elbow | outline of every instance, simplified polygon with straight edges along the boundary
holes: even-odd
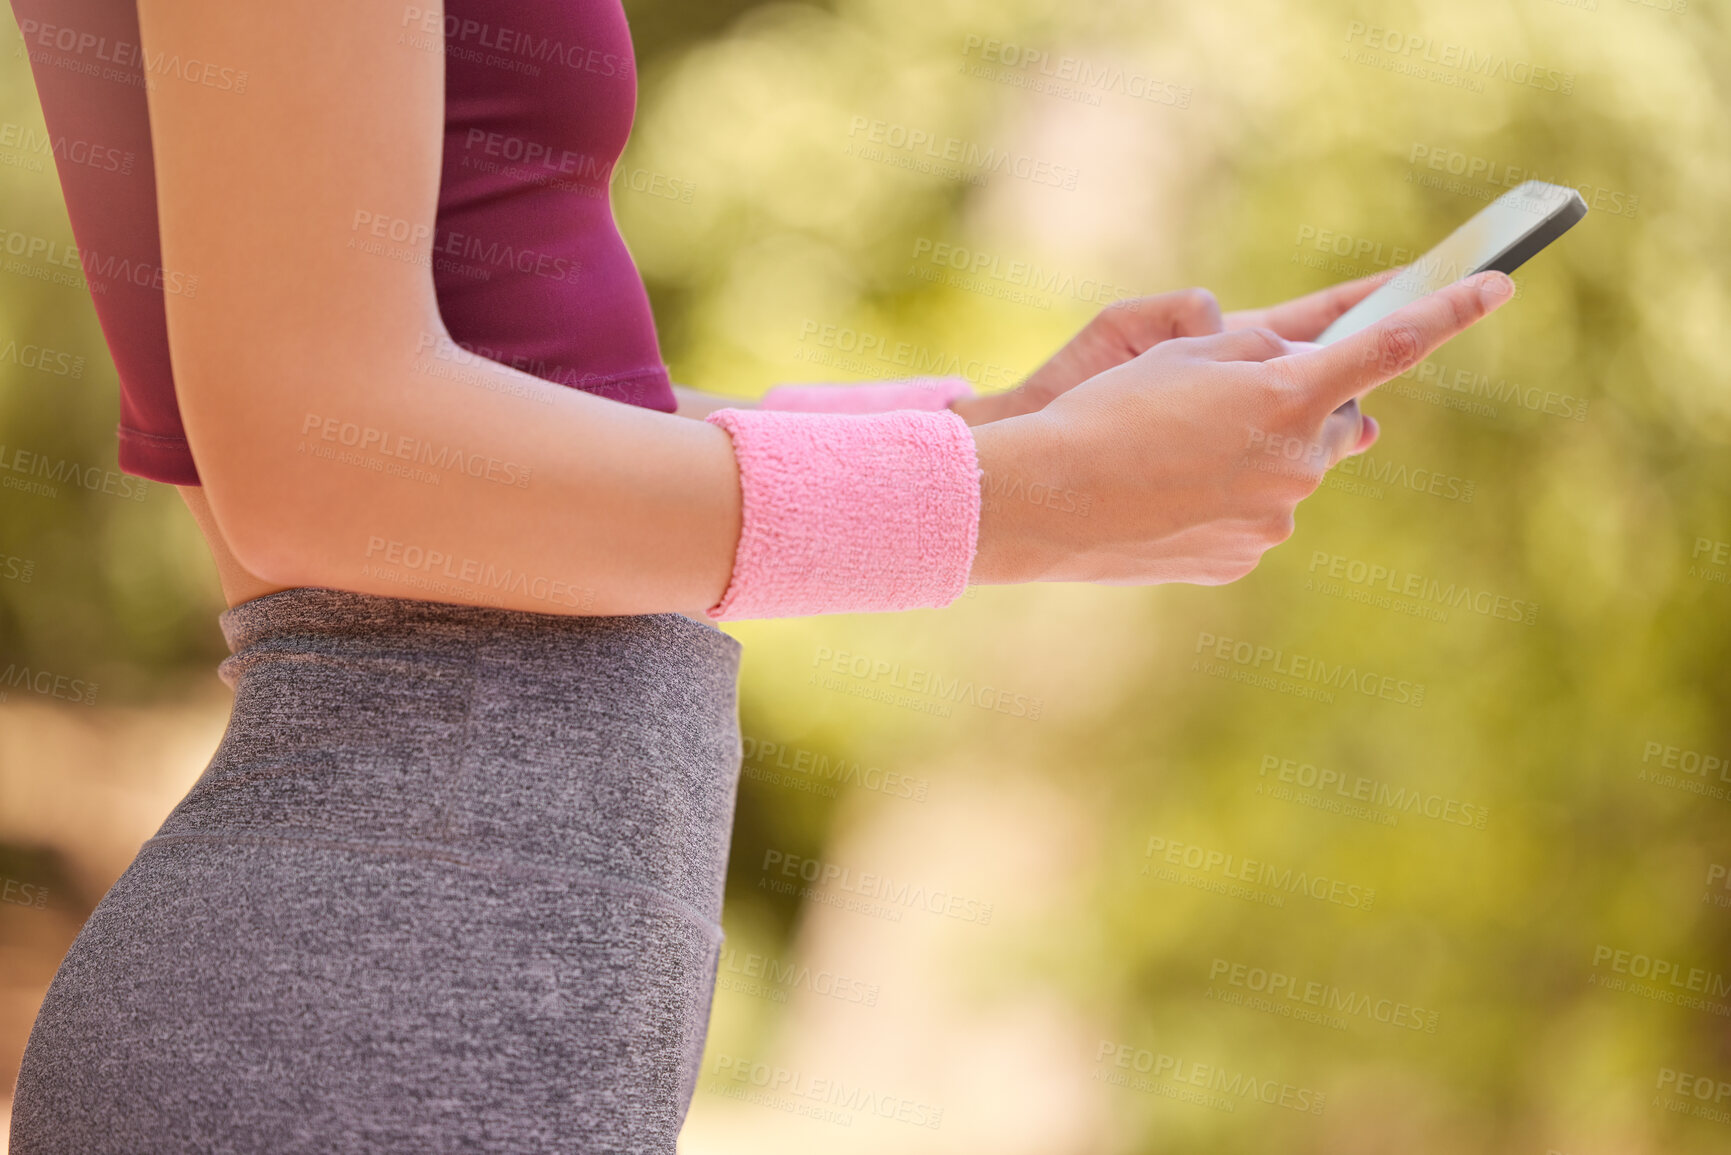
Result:
[[[271,584],[286,587],[330,584],[327,559],[334,542],[343,540],[345,519],[341,508],[320,503],[318,494],[308,492],[307,477],[281,467],[267,448],[242,444],[213,453],[195,452],[207,505],[223,545],[245,571]]]
[[[205,485],[207,500],[224,546],[245,571],[273,585],[287,587],[327,584],[318,573],[316,544],[304,535],[302,518],[280,500],[260,500],[252,486],[232,487],[207,478]]]
[[[353,573],[362,559],[343,556],[365,547],[354,543],[366,519],[365,491],[356,487],[353,471],[338,463],[318,431],[345,391],[351,399],[359,392],[352,377],[320,380],[292,350],[261,340],[253,360],[221,355],[200,345],[182,346],[174,367],[181,414],[215,528],[236,562],[249,573],[277,586],[330,585],[339,573]]]
[[[330,580],[314,562],[316,556],[307,544],[282,531],[274,523],[261,522],[235,532],[223,529],[224,540],[238,563],[248,572],[275,587],[330,586]]]

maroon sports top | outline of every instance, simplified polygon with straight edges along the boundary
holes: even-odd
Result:
[[[466,349],[547,380],[632,404],[672,412],[675,404],[643,283],[616,227],[608,194],[614,168],[632,128],[637,74],[621,0],[518,0],[508,5],[475,0],[447,0],[442,18],[406,4],[395,49],[445,53],[446,93],[443,171],[433,242],[433,265],[438,304],[450,335]],[[245,98],[246,72],[141,51],[134,0],[11,0],[32,66],[82,265],[121,384],[120,465],[127,472],[175,485],[197,485],[198,476],[176,403],[165,325],[164,292],[197,294],[196,274],[162,268],[145,86],[195,82]]]

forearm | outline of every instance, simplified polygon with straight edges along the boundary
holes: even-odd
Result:
[[[200,291],[165,297],[177,401],[217,528],[243,567],[269,582],[573,614],[701,613],[720,605],[747,617],[936,604],[967,577],[979,499],[973,442],[953,419],[909,412],[851,421],[805,414],[754,414],[727,429],[593,397],[457,350],[443,327],[432,273],[442,150],[442,55],[401,46],[400,11],[320,0],[306,6],[237,8],[210,0],[152,0],[139,6],[144,50],[243,62],[254,80],[243,102],[187,85],[162,85],[149,93],[164,267],[196,271]],[[742,433],[753,446],[743,482],[736,450]],[[943,501],[917,491],[942,478]]]
[[[720,600],[728,581],[740,525],[740,490],[729,438],[718,428],[589,396],[466,354],[454,380],[437,344],[409,363],[379,363],[343,376],[305,375],[295,390],[258,380],[241,404],[196,405],[189,427],[213,516],[241,565],[272,584],[326,586],[360,592],[563,614],[621,614],[675,611],[699,615]],[[199,379],[194,362],[183,367],[183,379]]]
[[[962,396],[949,401],[947,408],[961,416],[968,425],[976,426],[1025,412],[1026,408],[1018,403],[1021,399],[1013,392],[974,396]],[[773,391],[763,402],[743,400],[705,392],[675,384],[673,388],[677,402],[676,415],[702,420],[711,413],[723,408],[777,408]],[[863,387],[882,388],[882,383],[868,382],[855,385],[843,384],[790,387],[800,391],[834,390],[837,403],[846,400],[850,391]],[[850,404],[844,409],[856,412],[883,411],[874,406],[869,408]]]
[[[706,392],[674,383],[672,387],[676,400],[675,415],[682,417],[702,421],[712,413],[724,408],[739,409],[751,409],[757,407],[756,401]]]

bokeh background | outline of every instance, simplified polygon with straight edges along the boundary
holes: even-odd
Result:
[[[742,624],[746,750],[726,909],[728,945],[685,1152],[1697,1153],[1731,1146],[1731,377],[1723,347],[1731,322],[1731,47],[1724,4],[1682,0],[1477,0],[1372,5],[1331,0],[839,0],[826,4],[629,0],[641,74],[639,122],[613,191],[616,211],[649,284],[676,380],[749,397],[773,383],[963,372],[985,389],[1013,385],[1110,299],[1202,284],[1232,307],[1268,303],[1406,259],[1527,176],[1578,186],[1594,211],[1519,275],[1518,301],[1370,400],[1384,439],[1301,508],[1297,536],[1233,587],[978,589],[946,611]],[[0,471],[0,1087],[9,1087],[41,993],[83,918],[203,767],[226,721],[215,576],[176,494],[152,484],[136,499],[73,483],[34,493]],[[72,241],[17,31],[5,15],[0,60],[0,445],[112,471],[117,385],[85,290],[30,246]],[[1324,687],[1293,673],[1295,658],[1407,684],[1384,698]],[[31,692],[23,669],[96,684],[92,705]]]

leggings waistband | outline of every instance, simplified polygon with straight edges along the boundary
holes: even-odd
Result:
[[[161,841],[234,839],[418,854],[656,893],[712,922],[719,916],[740,755],[735,693],[739,644],[720,631],[679,615],[579,618],[395,599],[323,589],[293,589],[241,604],[220,618],[233,655],[220,668],[236,695],[229,728],[208,769],[158,832]]]

